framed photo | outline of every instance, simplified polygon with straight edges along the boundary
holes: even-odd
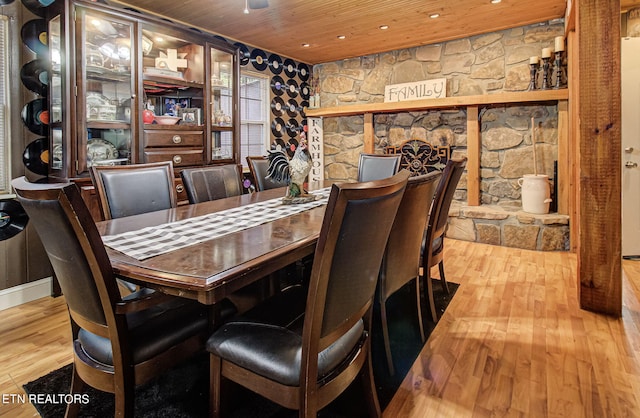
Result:
[[[178,115],[182,120],[182,124],[202,125],[203,121],[202,120],[202,113],[200,108],[180,108],[178,111]]]
[[[165,115],[178,116],[179,110],[180,109],[190,108],[190,98],[183,98],[167,97],[163,97],[163,114]]]

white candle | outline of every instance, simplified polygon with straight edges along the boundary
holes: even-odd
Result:
[[[539,59],[538,56],[533,56],[531,57],[530,58],[530,64],[537,64],[539,63]]]
[[[555,38],[555,51],[557,52],[564,51],[564,37],[562,36],[558,36],[556,37]]]
[[[542,58],[550,58],[551,56],[551,49],[549,48],[543,48],[542,51],[542,55],[541,53]]]

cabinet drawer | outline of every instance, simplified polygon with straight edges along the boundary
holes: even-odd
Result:
[[[204,163],[204,148],[188,149],[181,149],[177,148],[173,149],[167,148],[146,148],[144,151],[145,162],[149,163],[154,162],[158,162],[172,160],[174,167],[188,166],[193,165],[200,165]]]
[[[203,146],[204,142],[204,133],[202,130],[184,131],[166,131],[144,130],[144,141],[145,147],[157,147],[180,146]]]

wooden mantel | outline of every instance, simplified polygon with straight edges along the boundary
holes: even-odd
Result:
[[[370,153],[374,152],[375,137],[374,139],[373,114],[421,111],[436,109],[466,108],[467,118],[467,204],[471,206],[480,206],[480,164],[481,142],[479,114],[479,108],[483,106],[506,104],[525,104],[558,101],[558,213],[567,215],[571,215],[569,186],[571,177],[568,154],[568,100],[569,96],[568,89],[550,89],[520,92],[507,92],[483,95],[462,96],[432,99],[385,103],[371,103],[312,109],[305,109],[306,117],[338,117],[360,115],[364,115],[364,152]]]

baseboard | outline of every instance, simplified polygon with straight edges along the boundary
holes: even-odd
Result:
[[[37,281],[24,284],[5,289],[0,291],[0,311],[10,308],[44,297],[51,295],[51,286],[52,278],[48,277]]]

